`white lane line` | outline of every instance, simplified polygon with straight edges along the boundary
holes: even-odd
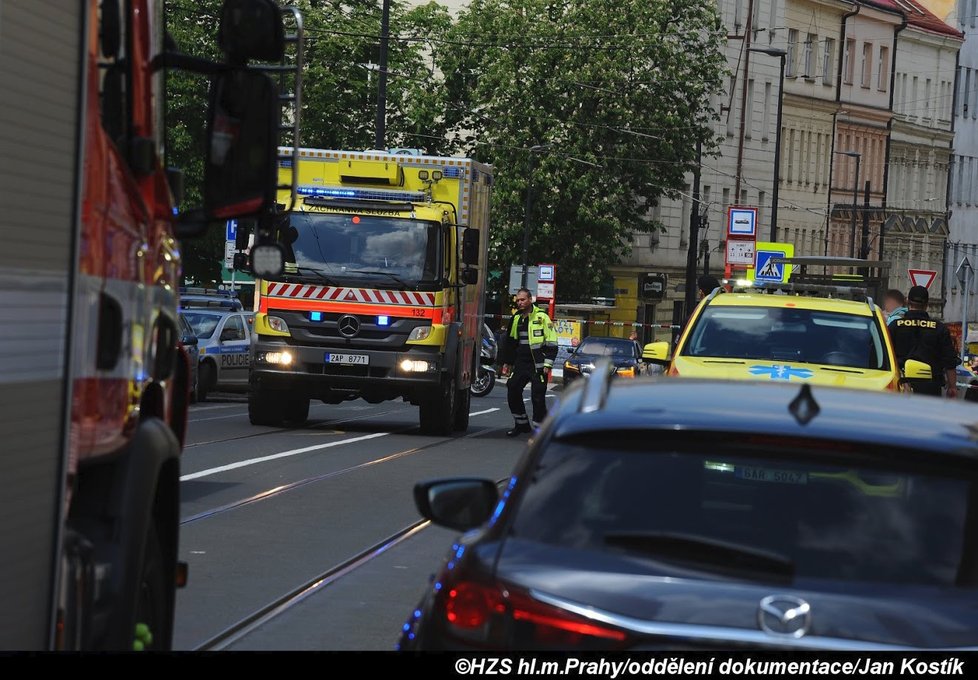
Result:
[[[380,432],[322,444],[295,449],[260,457],[237,462],[181,476],[179,481],[189,481],[236,469],[274,460],[310,452],[387,436],[396,433],[390,432]],[[469,414],[471,416],[485,415],[500,409],[495,408]]]
[[[199,406],[193,405],[188,408],[188,413],[193,414],[203,411],[223,409],[239,407],[245,406],[246,404],[242,402],[236,403],[206,406]]]

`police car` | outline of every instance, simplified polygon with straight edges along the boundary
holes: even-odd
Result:
[[[669,364],[669,374],[675,376],[781,382],[809,382],[817,384],[871,390],[901,390],[901,374],[880,308],[870,299],[860,301],[799,295],[746,292],[722,293],[718,290],[702,301],[688,323],[670,360],[669,343],[663,342],[647,345],[643,352],[644,359]]]
[[[250,363],[250,350],[254,313],[244,311],[241,302],[228,294],[207,292],[182,295],[180,314],[188,322],[197,338],[200,358],[197,386],[197,400],[205,401],[209,392],[217,391],[247,391]]]

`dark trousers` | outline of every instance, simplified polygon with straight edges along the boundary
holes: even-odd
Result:
[[[546,376],[543,372],[538,372],[533,365],[523,365],[518,363],[514,368],[507,385],[508,403],[517,425],[525,425],[529,424],[525,405],[523,401],[523,392],[526,385],[531,383],[531,399],[533,414],[532,424],[537,425],[545,419],[547,412],[545,397],[547,389]]]

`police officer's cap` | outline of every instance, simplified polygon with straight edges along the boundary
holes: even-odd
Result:
[[[917,285],[910,288],[907,296],[907,300],[912,303],[919,304],[927,304],[929,300],[929,294],[927,288],[922,286]]]

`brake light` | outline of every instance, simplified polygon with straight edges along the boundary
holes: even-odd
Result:
[[[560,648],[597,648],[620,647],[627,639],[626,633],[618,629],[606,626],[560,608],[540,602],[526,592],[496,584],[492,585],[468,581],[463,581],[450,586],[442,586],[440,608],[448,633],[457,638],[471,642],[500,647],[555,649]]]
[[[524,621],[534,625],[534,642],[547,645],[578,646],[588,638],[594,638],[619,642],[625,641],[626,636],[623,631],[596,624],[589,620],[566,611],[540,602],[526,594],[514,591],[509,593],[509,601],[512,606],[512,618],[516,621]]]
[[[505,609],[500,592],[495,588],[471,582],[463,582],[449,589],[445,603],[445,618],[452,627],[465,630],[473,630],[481,628],[487,624],[494,613],[503,613]]]

